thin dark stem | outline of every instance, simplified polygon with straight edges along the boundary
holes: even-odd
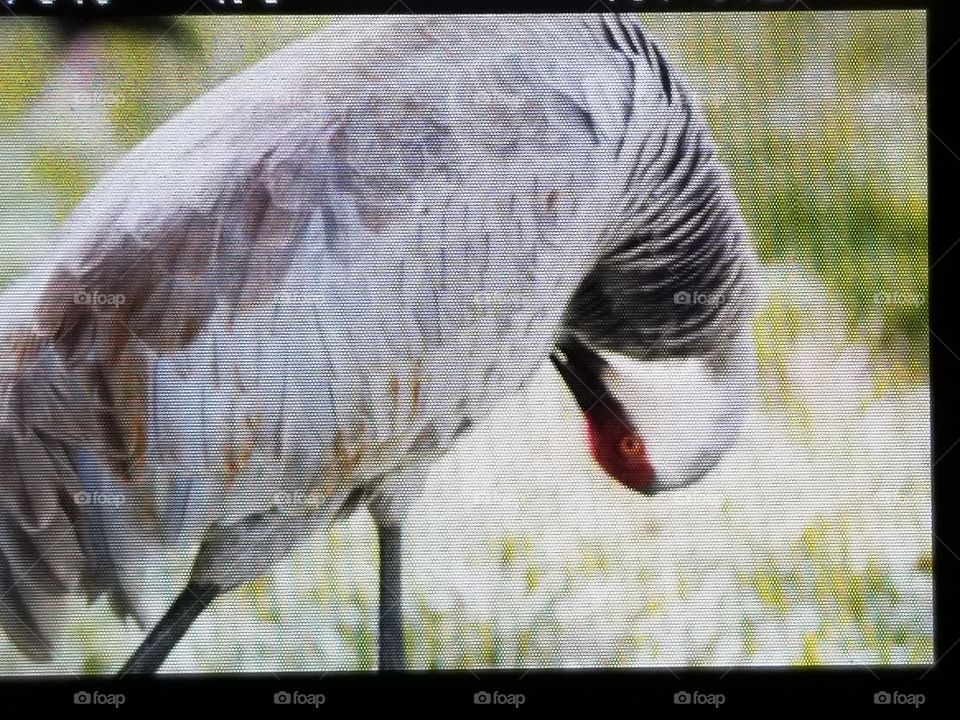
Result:
[[[384,671],[402,670],[406,668],[403,643],[402,594],[401,585],[401,540],[402,534],[400,525],[378,525],[380,561],[379,634],[379,670]]]
[[[162,665],[168,655],[181,639],[193,622],[219,593],[220,589],[216,585],[189,583],[179,595],[164,615],[120,671],[119,677],[130,674],[154,674]]]

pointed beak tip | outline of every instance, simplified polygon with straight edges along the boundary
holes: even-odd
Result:
[[[599,370],[603,363],[600,357],[574,339],[568,339],[559,344],[549,355],[551,362],[580,408],[585,413],[596,404],[597,399],[607,395],[607,391],[599,374]]]

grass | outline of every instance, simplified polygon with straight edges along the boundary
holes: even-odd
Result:
[[[56,207],[56,215],[59,220],[65,219],[90,188],[96,179],[83,160],[60,150],[49,148],[42,148],[35,152],[30,171],[34,178],[46,187],[53,197]]]
[[[904,617],[897,579],[881,559],[871,558],[861,565],[850,558],[851,537],[848,524],[842,517],[838,519],[818,519],[805,528],[787,557],[771,556],[740,575],[740,582],[747,591],[754,593],[762,610],[761,616],[748,619],[749,626],[781,621],[799,610],[813,616],[815,628],[802,633],[802,650],[793,662],[798,665],[817,665],[855,653],[865,654],[865,662],[876,664],[903,662],[921,663],[928,661],[932,650],[932,639],[920,616]],[[923,569],[924,554],[918,557],[917,573],[930,572]]]
[[[44,31],[24,32],[14,23],[7,23],[0,24],[0,114],[0,122],[5,124],[16,120],[42,90],[55,62],[55,56],[50,52],[51,39]]]
[[[812,191],[804,178],[786,175],[765,192],[741,193],[748,219],[755,231],[760,259],[769,264],[800,263],[840,299],[849,313],[848,329],[852,337],[863,338],[876,353],[889,353],[890,348],[899,349],[913,372],[913,381],[925,379],[928,356],[927,214],[925,200],[915,200],[900,207],[892,203],[888,192],[866,184],[863,178],[844,170],[835,160],[826,159],[821,169],[824,187]]]
[[[803,334],[803,327],[810,327],[812,313],[786,294],[779,294],[770,299],[762,308],[755,323],[754,337],[761,377],[768,385],[760,395],[763,401],[784,413],[796,432],[807,438],[812,427],[812,418],[810,408],[792,386],[788,372],[790,360]]]

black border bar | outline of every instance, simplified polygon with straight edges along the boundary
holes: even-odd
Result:
[[[724,695],[723,709],[759,708],[774,712],[855,708],[865,712],[916,712],[908,705],[874,703],[876,693],[925,696],[921,711],[957,703],[953,679],[960,657],[960,631],[954,587],[960,559],[949,547],[960,547],[960,536],[953,518],[960,490],[956,479],[960,472],[960,357],[948,348],[960,346],[956,320],[960,266],[957,189],[960,172],[960,137],[953,108],[957,87],[960,26],[955,17],[955,0],[643,0],[277,0],[243,0],[242,5],[220,0],[109,0],[103,7],[95,0],[56,0],[49,6],[38,0],[0,0],[0,21],[16,22],[16,16],[73,16],[115,18],[128,16],[250,14],[363,14],[517,12],[571,12],[784,11],[929,9],[928,23],[929,105],[931,355],[933,492],[934,498],[935,665],[931,667],[866,667],[666,669],[415,673],[400,675],[325,672],[319,666],[317,674],[165,676],[152,680],[141,679],[10,677],[0,679],[0,706],[8,715],[13,708],[84,710],[73,701],[77,693],[124,694],[123,709],[194,708],[270,709],[281,715],[287,708],[274,702],[276,692],[324,695],[323,705],[298,709],[319,713],[384,707],[392,710],[445,708],[483,713],[497,712],[496,708],[473,704],[476,692],[524,695],[522,710],[621,709],[636,717],[659,717],[662,713],[712,711],[710,705],[675,705],[675,692]]]
[[[99,705],[99,710],[155,710],[166,707],[272,709],[279,714],[295,709],[342,717],[359,710],[396,710],[527,711],[623,708],[633,717],[670,717],[666,713],[765,708],[775,711],[858,709],[862,712],[929,710],[943,700],[942,692],[935,692],[924,667],[871,672],[851,669],[807,671],[803,669],[719,669],[714,670],[495,672],[445,672],[378,675],[374,673],[254,676],[162,677],[155,679],[95,680],[35,680],[0,684],[0,702],[6,705],[67,710]]]
[[[0,4],[13,14],[20,16],[51,16],[118,17],[162,15],[303,14],[521,13],[646,12],[793,11],[926,9],[930,3],[923,0],[238,0],[0,0]]]

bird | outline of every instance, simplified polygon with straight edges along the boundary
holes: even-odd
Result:
[[[119,673],[153,674],[211,600],[264,575],[306,537],[363,508],[373,517],[379,550],[379,671],[406,670],[402,609],[402,528],[430,467],[498,405],[517,395],[540,368],[553,366],[583,415],[586,450],[627,495],[679,489],[705,477],[737,440],[758,373],[751,329],[757,299],[757,259],[725,165],[690,88],[633,14],[359,17],[340,19],[222,82],[161,125],[100,178],[57,231],[57,250],[5,294],[0,357],[0,627],[27,658],[48,660],[59,642],[68,597],[107,598],[115,613],[148,628],[143,573],[156,548],[172,548],[193,563],[189,580]]]

